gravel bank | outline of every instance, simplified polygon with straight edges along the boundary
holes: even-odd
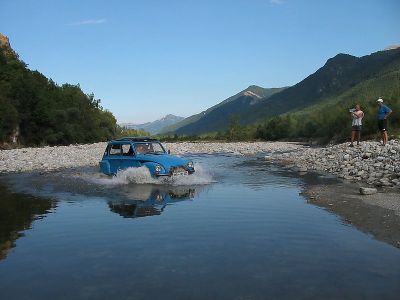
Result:
[[[396,140],[391,140],[387,146],[382,146],[377,142],[369,141],[353,148],[347,146],[349,144],[341,144],[323,148],[313,148],[299,149],[289,153],[277,153],[265,158],[269,160],[280,160],[301,172],[306,172],[312,170],[330,173],[347,180],[361,182],[368,184],[368,185],[400,188],[400,142]]]
[[[30,171],[36,170],[45,171],[51,171],[66,168],[70,168],[84,166],[96,166],[100,161],[107,143],[96,143],[94,144],[47,147],[37,148],[26,148],[0,151],[0,173],[6,173]],[[166,148],[171,150],[171,154],[204,153],[210,154],[217,153],[228,153],[238,155],[253,155],[257,153],[272,153],[299,150],[304,147],[295,143],[273,142],[258,142],[250,143],[246,142],[228,143],[197,143],[183,142],[181,143],[165,143]]]
[[[344,222],[351,224],[363,231],[372,234],[375,238],[389,243],[400,249],[400,207],[399,194],[388,192],[384,193],[382,192],[372,195],[364,196],[359,194],[357,188],[354,188],[354,184],[345,181],[335,184],[323,184],[309,185],[303,194],[307,197],[309,203],[322,207],[342,217]]]
[[[376,142],[365,142],[359,147],[350,148],[346,143],[323,148],[309,148],[296,143],[278,142],[238,142],[234,143],[198,142],[165,143],[166,148],[170,150],[172,154],[204,153],[208,154],[221,153],[229,153],[235,155],[252,155],[265,152],[267,160],[278,160],[301,172],[316,171],[330,173],[347,180],[364,182],[370,185],[400,187],[400,141],[392,140],[385,148]],[[95,143],[95,144],[32,148],[26,148],[0,151],[0,173],[19,172],[36,170],[47,171],[84,166],[96,166],[101,158],[107,143]]]

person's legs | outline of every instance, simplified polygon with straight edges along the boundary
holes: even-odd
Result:
[[[378,120],[378,127],[381,134],[381,138],[383,145],[384,143],[384,131],[385,131],[384,127],[383,120]]]
[[[357,133],[357,145],[361,144],[360,143],[361,137],[361,130],[358,130]]]
[[[355,139],[356,135],[356,131],[355,133],[354,129],[352,129],[351,138],[351,144],[350,142],[349,147],[353,147],[354,146],[353,143]]]
[[[380,124],[379,125],[382,135],[382,139],[383,145],[386,145],[388,141],[387,125],[387,121],[385,118],[384,120],[380,120]]]
[[[386,130],[384,130],[383,133],[383,145],[386,145],[388,141],[388,135]]]
[[[351,143],[352,145],[355,139],[356,131],[352,130],[351,139]]]

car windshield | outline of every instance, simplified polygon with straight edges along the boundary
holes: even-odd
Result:
[[[146,143],[139,143],[135,144],[136,153],[141,154],[156,154],[165,153],[164,149],[163,148],[160,143],[156,142],[148,142]]]

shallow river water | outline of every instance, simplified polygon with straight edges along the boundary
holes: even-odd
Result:
[[[258,157],[241,157],[225,155],[197,155],[189,157],[196,162],[196,175],[163,183],[152,180],[144,170],[128,170],[114,179],[100,175],[96,168],[67,170],[50,174],[19,174],[0,177],[0,299],[400,299],[400,250],[358,230],[330,212],[310,204],[299,194],[305,187],[307,179],[288,173]]]

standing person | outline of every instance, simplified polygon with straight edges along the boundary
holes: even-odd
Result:
[[[392,113],[392,110],[383,103],[384,102],[382,98],[380,98],[376,101],[379,107],[378,110],[378,126],[380,131],[381,131],[383,147],[387,144],[388,140],[387,125],[387,120],[388,116]]]
[[[360,140],[362,125],[362,120],[364,116],[364,114],[362,110],[361,109],[359,104],[356,104],[354,108],[350,110],[350,111],[352,118],[352,126],[351,143],[348,147],[354,147],[354,140],[356,140],[358,145],[360,144]]]

